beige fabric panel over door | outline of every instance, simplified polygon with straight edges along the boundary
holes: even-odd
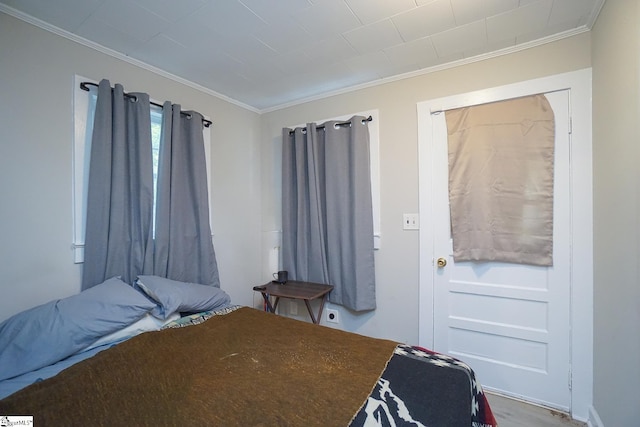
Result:
[[[555,126],[553,111],[544,94],[525,97],[447,111],[449,174],[449,193],[454,261],[494,261],[549,266],[553,265],[553,181]]]

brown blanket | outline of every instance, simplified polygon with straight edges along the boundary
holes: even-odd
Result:
[[[269,314],[249,308],[241,308],[229,314],[214,317],[199,325],[142,334],[69,368],[52,378],[32,385],[0,401],[0,414],[34,415],[34,425],[96,426],[100,425],[155,426],[173,425],[258,426],[346,426],[370,393],[396,346],[394,342],[370,338]]]

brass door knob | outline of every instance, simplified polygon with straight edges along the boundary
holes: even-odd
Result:
[[[437,259],[437,266],[438,268],[442,268],[446,266],[447,264],[447,262],[445,258],[441,257]]]

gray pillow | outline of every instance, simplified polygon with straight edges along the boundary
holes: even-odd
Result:
[[[73,296],[49,302],[14,315],[0,324],[0,380],[10,378],[57,362],[83,349],[101,337],[116,331],[134,323],[155,307],[155,303],[129,285],[116,278],[111,278],[102,283]]]
[[[152,299],[160,305],[153,310],[151,314],[161,319],[165,319],[174,312],[184,312],[191,313],[218,309],[230,304],[230,296],[217,287],[193,283],[177,281],[157,276],[147,275],[138,276],[137,286]]]

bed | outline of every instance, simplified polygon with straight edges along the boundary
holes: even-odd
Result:
[[[147,425],[336,426],[356,426],[383,425],[492,427],[497,425],[474,371],[462,361],[421,348],[363,336],[271,314],[253,308],[232,305],[227,295],[219,289],[201,285],[182,283],[152,276],[141,276],[134,288],[116,278],[76,295],[28,310],[0,323],[0,415],[33,415],[34,425]]]

